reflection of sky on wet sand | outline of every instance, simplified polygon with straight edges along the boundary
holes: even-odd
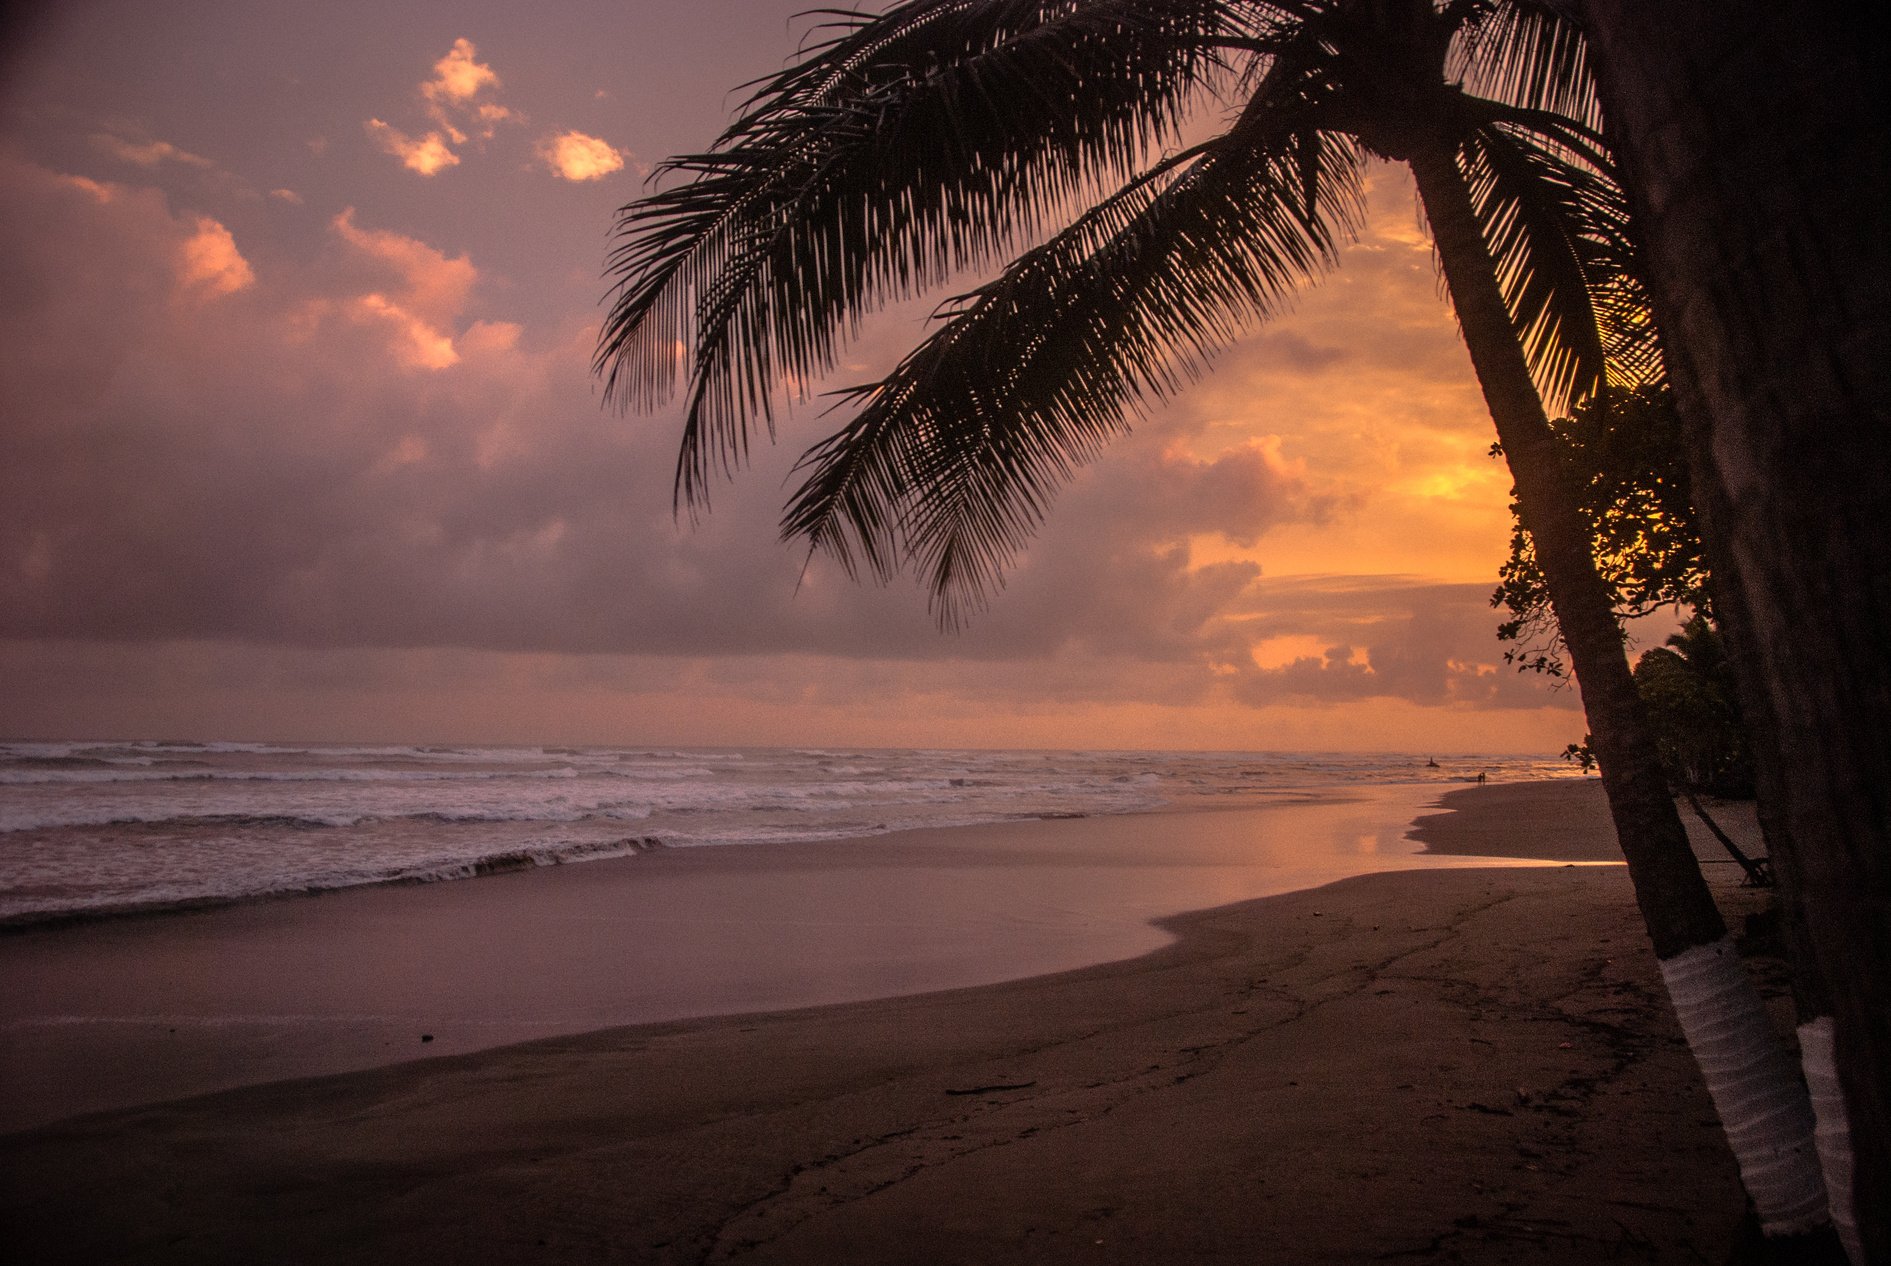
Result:
[[[1384,869],[1491,864],[1483,859],[1419,855],[1401,836],[1436,789],[1376,789],[1348,802],[1003,824],[788,847],[675,849],[626,859],[415,888],[366,889],[157,919],[119,920],[0,940],[0,972],[24,985],[0,1004],[0,1057],[18,1115],[167,1097],[217,1086],[356,1068],[420,1056],[416,1035],[430,1032],[429,1055],[664,1018],[775,1009],[987,983],[1137,955],[1169,940],[1150,920]]]

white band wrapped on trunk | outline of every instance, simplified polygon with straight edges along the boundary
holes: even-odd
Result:
[[[1801,1025],[1797,1030],[1803,1067],[1816,1120],[1815,1141],[1824,1176],[1832,1222],[1854,1266],[1865,1266],[1865,1257],[1856,1222],[1854,1203],[1854,1162],[1846,1104],[1836,1068],[1833,1019],[1825,1015]]]
[[[1828,1222],[1827,1198],[1814,1141],[1814,1118],[1807,1092],[1728,937],[1710,945],[1694,947],[1660,963],[1661,972],[1680,1024],[1699,1066],[1766,1235],[1784,1235],[1812,1231]]]

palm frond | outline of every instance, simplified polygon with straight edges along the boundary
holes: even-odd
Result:
[[[1213,43],[1235,19],[1219,0],[911,0],[879,16],[835,11],[832,35],[810,47],[792,67],[758,84],[739,116],[708,152],[674,159],[663,171],[685,179],[620,209],[607,273],[616,279],[594,362],[611,401],[646,408],[668,399],[687,363],[688,403],[676,477],[679,503],[701,503],[713,472],[742,462],[755,417],[770,426],[776,392],[833,368],[838,345],[880,301],[921,291],[958,269],[986,264],[1085,194],[1117,184],[1174,132],[1188,103],[1218,63]]]
[[[942,326],[883,380],[852,392],[863,407],[846,427],[803,457],[807,475],[784,518],[783,536],[804,538],[855,574],[864,566],[883,578],[908,563],[925,577],[942,623],[952,627],[987,600],[1010,562],[1041,521],[1054,491],[1152,401],[1172,393],[1200,372],[1213,354],[1331,264],[1337,241],[1353,229],[1361,210],[1361,153],[1349,137],[1317,134],[1279,102],[1249,113],[1229,133],[1140,177],[947,311]]]
[[[1562,116],[1594,135],[1602,130],[1601,111],[1589,65],[1586,40],[1562,7],[1547,0],[1475,0],[1453,49],[1450,73],[1460,78],[1466,91],[1503,103]]]
[[[1463,156],[1472,199],[1497,271],[1497,279],[1547,408],[1561,413],[1605,384],[1635,385],[1657,376],[1659,363],[1629,244],[1627,206],[1621,190],[1606,170],[1570,156],[1568,133],[1519,126],[1517,112],[1496,110],[1466,135]]]

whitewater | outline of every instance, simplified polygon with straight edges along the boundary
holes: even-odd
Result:
[[[1578,775],[1560,759],[1494,755],[1277,752],[1027,751],[404,746],[141,741],[0,743],[0,927],[193,907],[374,884],[468,879],[497,871],[634,855],[654,848],[776,844],[872,836],[910,828],[1258,804],[1330,794],[1344,787],[1537,779]]]

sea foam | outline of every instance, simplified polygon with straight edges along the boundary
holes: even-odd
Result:
[[[626,856],[653,840],[675,847],[776,844],[874,835],[906,828],[1135,812],[1171,805],[1260,803],[1364,783],[1439,783],[1574,775],[1577,771],[1556,761],[1484,756],[1438,757],[1311,753],[1203,753],[801,749],[715,749],[274,744],[174,741],[0,743],[0,924],[263,898],[366,884],[469,879],[507,869]]]

